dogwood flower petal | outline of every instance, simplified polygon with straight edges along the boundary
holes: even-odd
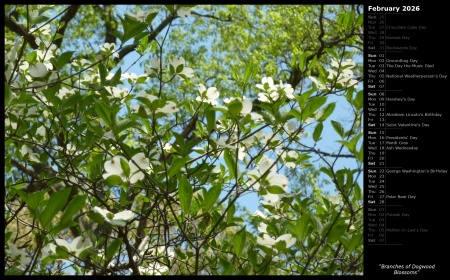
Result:
[[[287,242],[286,243],[286,248],[289,248],[293,246],[296,242],[296,238],[294,237],[290,234],[286,234],[279,236],[276,240],[276,242],[283,241]]]
[[[166,105],[162,108],[157,109],[156,112],[169,113],[175,113],[179,111],[179,108],[176,107],[176,103],[172,101],[166,101]]]
[[[113,224],[112,222],[117,222],[121,221],[125,223],[125,221],[127,221],[133,219],[134,215],[134,213],[133,212],[129,210],[127,210],[114,214],[114,216],[112,220],[111,219],[111,224]]]
[[[261,236],[263,237],[257,236],[257,243],[263,246],[269,247],[270,248],[274,245],[276,244],[276,240],[269,236],[269,235],[265,233]]]
[[[242,104],[243,108],[242,106],[241,114],[245,115],[251,113],[253,105],[251,100],[249,99],[244,99],[242,100]]]
[[[104,220],[112,225],[122,226],[121,227],[125,226],[127,221],[131,220],[134,216],[133,212],[129,210],[127,210],[114,214],[107,210],[102,209],[96,206],[93,208],[94,212],[95,212],[103,216]]]
[[[106,178],[110,176],[111,175],[116,175],[123,176],[123,171],[120,163],[121,159],[128,161],[122,156],[115,156],[110,160],[105,162],[104,167],[106,172],[108,172],[103,176],[105,179],[105,175],[108,174],[106,177]]]
[[[46,76],[47,72],[48,74],[47,68],[44,64],[39,62],[35,65],[31,67],[29,71],[30,75],[37,78]]]
[[[190,8],[188,7],[180,7],[177,11],[177,15],[180,17],[187,17],[191,15]]]
[[[258,230],[262,233],[267,233],[267,224],[264,223],[260,223],[258,227]]]

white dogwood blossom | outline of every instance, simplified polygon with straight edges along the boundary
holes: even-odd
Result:
[[[290,248],[291,247],[295,244],[296,240],[291,234],[284,234],[275,239],[270,236],[267,230],[268,225],[262,222],[258,225],[258,229],[262,234],[262,236],[257,236],[257,243],[263,246],[265,246],[271,248],[277,243],[283,240],[286,244],[286,248]],[[276,248],[272,248],[275,250],[276,252]]]
[[[256,87],[264,92],[258,93],[258,100],[269,103],[277,101],[281,96],[285,96],[291,100],[295,97],[293,94],[294,90],[290,84],[284,84],[280,81],[279,85],[275,85],[273,79],[270,77],[262,77],[262,84],[257,84]]]
[[[66,251],[73,255],[77,256],[78,258],[80,254],[87,249],[92,247],[92,245],[88,238],[85,238],[81,236],[77,236],[79,237],[74,238],[71,243],[63,239],[56,238],[55,241],[56,245],[54,244],[49,244],[49,249],[55,253],[56,254],[57,253],[56,248],[56,246],[63,247],[64,247]]]
[[[201,102],[208,103],[214,106],[218,105],[218,103],[217,98],[218,98],[220,94],[216,87],[211,87],[206,90],[206,88],[203,84],[199,84],[198,87],[198,89],[200,94],[201,95],[196,97],[196,100]]]
[[[179,111],[179,108],[177,107],[175,102],[171,101],[166,101],[166,103],[164,107],[156,109],[154,113],[159,113],[159,112],[167,114],[171,113],[175,113]],[[147,98],[148,99],[152,102],[159,99],[157,96],[150,94],[145,93],[147,92],[141,91],[138,96],[139,97]],[[141,106],[140,104],[136,104],[132,106],[132,112],[136,114]],[[150,114],[150,110],[146,107],[145,108],[147,114]]]
[[[183,76],[179,76],[182,80],[184,76],[185,77],[190,78],[194,76],[194,71],[192,68],[188,67],[185,66],[185,59],[182,57],[176,57],[178,58],[173,58],[172,60],[168,62],[174,69],[175,73]],[[181,71],[178,70],[178,69],[181,64],[183,66]]]
[[[144,179],[145,175],[140,169],[145,170],[149,167],[150,163],[148,158],[145,157],[144,153],[137,153],[129,162],[122,156],[114,156],[112,159],[105,162],[104,166],[106,173],[103,174],[103,178],[105,179],[113,175],[117,175],[121,177],[125,182],[128,178],[125,175],[121,163],[121,159],[128,163],[130,170],[130,177],[129,179],[130,183],[135,183]]]
[[[188,7],[180,7],[177,11],[177,15],[182,18],[187,17],[191,15],[190,8]]]
[[[26,266],[30,263],[31,259],[31,257],[27,256],[26,252],[22,249],[18,249],[16,245],[14,244],[10,244],[8,245],[9,249],[5,249],[5,253],[13,259],[16,260],[20,260],[20,264]]]
[[[48,72],[47,68],[45,65],[45,64],[39,62],[35,65],[31,67],[30,66],[29,74],[34,77],[36,78],[45,77]]]
[[[253,187],[257,192],[262,184],[264,187],[273,186],[281,186],[285,191],[289,182],[287,177],[284,175],[275,173],[277,168],[274,160],[269,159],[265,154],[258,164],[258,169],[252,170],[248,172],[248,184],[253,186]],[[265,179],[260,179],[258,182],[257,180],[263,176],[266,175]]]
[[[112,54],[114,57],[119,58],[119,54],[116,52],[115,51],[115,43],[110,43],[106,42],[101,46],[99,47],[101,51],[107,54]]]
[[[99,207],[96,206],[93,208],[94,212],[99,214],[103,217],[105,221],[112,225],[123,227],[124,227],[129,220],[133,219],[134,215],[132,211],[128,210],[127,210],[114,214],[107,210],[105,210]]]

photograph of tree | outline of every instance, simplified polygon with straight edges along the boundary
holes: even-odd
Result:
[[[5,275],[363,275],[363,37],[363,5],[5,5],[5,189],[4,193],[5,253]]]

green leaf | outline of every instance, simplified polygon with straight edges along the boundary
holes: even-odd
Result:
[[[144,106],[139,106],[139,108],[137,114],[140,117],[144,119],[145,119],[145,121],[150,118],[145,109]]]
[[[35,16],[37,17],[32,17],[30,21],[31,25],[37,25],[37,24],[45,22],[49,20],[49,18],[48,17],[41,14],[39,15]],[[62,21],[61,23],[63,23]]]
[[[5,244],[9,244],[7,243],[10,238],[12,234],[12,232],[6,232],[4,239],[5,240]]]
[[[320,234],[322,233],[323,226],[319,218],[315,215],[311,214],[310,218],[311,222],[311,223],[316,231]]]
[[[103,136],[104,132],[103,133],[103,129],[100,124],[96,121],[92,120],[93,121],[88,121],[87,123],[89,130],[93,132],[98,136]]]
[[[39,61],[36,60],[37,56],[37,52],[35,51],[34,51],[30,53],[26,59],[26,61],[27,61],[32,64],[34,64]]]
[[[216,185],[211,187],[205,196],[205,199],[203,205],[204,211],[202,212],[207,212],[212,208],[219,197],[222,189],[220,185]]]
[[[275,186],[270,186],[265,189],[270,193],[275,194],[283,194],[285,193],[284,189],[279,186],[277,186],[273,185]]]
[[[309,98],[312,94],[316,92],[316,88],[315,90],[314,88],[307,91],[306,91],[299,95],[295,95],[295,97],[300,106],[300,108],[304,108]]]
[[[357,110],[361,110],[363,108],[364,102],[364,92],[365,91],[361,90],[359,91],[358,91],[355,98],[353,102],[353,104]]]
[[[243,81],[244,84],[248,84],[247,83],[249,79],[250,78],[251,78],[254,71],[253,70],[254,67],[252,62],[248,62],[250,63],[247,63],[244,74]]]
[[[41,266],[45,267],[48,262],[52,261],[57,260],[58,257],[55,255],[52,255],[45,257],[40,264]]]
[[[354,188],[354,195],[356,200],[360,200],[361,198],[361,189],[359,185],[360,184],[355,183]]]
[[[184,137],[179,134],[175,132],[173,132],[173,136],[175,137],[177,145],[178,144],[182,150],[185,149],[185,142]]]
[[[228,203],[230,204],[231,202],[231,206],[228,208],[227,215],[227,222],[229,222],[229,223],[233,221],[234,216],[236,209],[235,204],[230,201]]]
[[[191,185],[184,174],[181,174],[179,180],[179,194],[181,209],[185,212],[189,213],[189,212],[191,205],[193,193],[193,190]]]
[[[242,110],[243,106],[240,100],[236,99],[229,103],[227,107],[228,107],[228,111],[232,119],[236,119],[238,115],[239,115]]]
[[[280,252],[285,252],[287,248],[286,247],[287,244],[285,240],[280,240],[282,241],[278,241],[275,245],[275,248]]]
[[[136,49],[136,50],[140,55],[144,55],[145,52],[148,47],[148,36],[144,36],[146,37],[143,37],[138,46]]]
[[[230,172],[230,177],[233,178],[235,177],[236,163],[231,151],[227,148],[225,148],[223,153],[225,162],[228,168],[229,174]]]
[[[148,26],[147,23],[139,22],[135,19],[127,15],[125,15],[125,19],[121,18],[123,17],[118,16],[123,26],[123,31],[124,29],[122,40],[121,38],[122,44],[133,38],[138,36],[141,35]]]
[[[78,223],[73,221],[74,220],[70,220],[63,223],[58,223],[58,225],[51,229],[49,233],[53,236],[58,233],[64,230],[65,229],[78,225]]]
[[[351,239],[347,233],[345,233],[345,234],[341,236],[339,240],[344,246],[348,251],[349,244]]]
[[[56,95],[60,88],[60,84],[55,84],[57,85],[51,86],[43,90],[42,93],[47,99],[47,101],[48,101],[56,107],[61,105],[60,99],[56,97]]]
[[[20,196],[27,204],[28,209],[34,213],[36,212],[37,208],[42,201],[44,200],[44,195],[48,192],[45,190],[42,191],[33,193],[28,195],[29,194],[19,191],[16,192],[20,195]]]
[[[103,224],[104,224],[105,220],[103,216],[101,214],[93,212],[94,211],[91,211],[87,213],[87,215],[90,219],[96,223]]]
[[[350,252],[354,251],[358,245],[362,246],[363,242],[362,243],[363,238],[363,234],[361,233],[353,235],[349,243],[347,250]]]
[[[146,23],[143,23],[139,22],[133,26],[131,32],[125,33],[124,39],[123,42],[124,42],[129,39],[127,38],[129,37],[130,39],[134,38],[138,40],[139,40],[144,37],[146,37],[152,33],[146,32],[145,31],[148,26]]]
[[[60,222],[64,222],[70,220],[72,220],[73,216],[85,206],[85,203],[87,196],[86,194],[82,195],[78,195],[74,196],[67,206],[62,215],[60,219]]]
[[[312,117],[312,116],[315,112],[317,110],[324,104],[326,103],[327,99],[325,96],[319,96],[317,97],[311,98],[303,110],[302,119],[302,121],[305,121],[307,118]]]
[[[333,120],[331,120],[332,125],[334,129],[338,134],[339,135],[343,138],[344,136],[344,129],[342,125],[338,122]]]
[[[68,248],[61,246],[56,246],[56,254],[57,254],[59,258],[65,259],[69,259],[69,255],[67,251],[68,249]]]
[[[105,123],[108,127],[112,129],[113,123],[111,111],[109,107],[105,105],[105,103],[98,101],[96,101],[95,107],[95,111]]]
[[[335,102],[328,104],[323,111],[322,117],[321,115],[317,120],[317,121],[321,122],[326,120],[333,112],[335,108],[336,104]]]
[[[165,6],[167,10],[170,10],[168,11],[172,14],[175,13],[174,6],[175,5],[163,5]]]
[[[181,64],[180,65],[179,64],[175,70],[175,74],[176,72],[177,74],[182,72],[184,68],[184,66],[185,65]]]
[[[111,79],[109,83],[110,86],[116,86],[117,84],[121,84],[122,82],[120,81],[121,75],[121,68],[118,68],[117,72],[114,75]]]
[[[174,158],[170,167],[169,166],[168,177],[169,179],[175,175],[185,164],[189,158],[190,157],[185,157],[181,158]]]
[[[316,126],[313,133],[313,139],[316,143],[317,142],[322,138],[320,137],[323,129],[323,123],[321,122],[319,122]]]
[[[302,120],[302,115],[300,111],[296,109],[292,110],[290,110],[288,114],[292,115],[293,116],[299,120]]]
[[[258,264],[257,263],[258,253],[257,251],[252,249],[253,250],[249,250],[247,254],[248,254],[248,257],[251,264],[254,268],[257,268]]]
[[[210,106],[207,107],[205,111],[205,117],[206,115],[208,133],[210,133],[215,129],[216,125],[216,112],[210,108],[212,107]]]
[[[105,66],[101,63],[97,65],[99,66],[99,72],[101,84],[101,86],[104,86],[106,81],[106,78],[108,74],[108,72]]]
[[[242,118],[241,119],[239,125],[239,126],[243,127],[247,124],[251,122],[251,114],[247,114]]]
[[[325,51],[334,58],[339,61],[339,57],[340,57],[334,48],[326,48]]]
[[[16,267],[13,267],[5,270],[5,275],[24,275],[24,271]]]
[[[65,209],[59,221],[55,227],[52,231],[52,232],[57,233],[64,229],[68,227],[67,225],[73,223],[72,218],[73,220],[73,216],[85,206],[85,201],[87,197],[86,193],[85,195],[80,195],[74,196]]]
[[[230,262],[226,259],[222,257],[219,257],[219,261],[222,268],[223,266],[223,275],[229,275],[233,273],[234,267],[233,263]]]
[[[351,27],[353,23],[354,17],[354,11],[349,11],[351,12],[346,13],[343,18],[343,25],[345,30],[349,30]]]
[[[345,146],[346,148],[356,156],[356,154],[359,152],[355,151],[357,142],[358,142],[362,135],[362,133],[360,133],[348,141],[343,140],[339,140],[335,141],[338,142]]]
[[[331,171],[330,169],[326,167],[322,167],[321,166],[320,171],[326,174],[327,175],[332,179],[334,178],[333,175],[332,169]]]
[[[71,190],[71,188],[66,188],[52,194],[41,216],[41,222],[43,227],[46,227],[49,222],[55,217],[58,212],[66,206]]]
[[[343,185],[344,183],[345,175],[347,174],[347,170],[345,169],[340,169],[335,172],[335,177],[338,185]]]
[[[151,111],[153,111],[153,109],[152,102],[146,97],[136,97],[136,101],[137,100],[143,103],[147,108],[148,109]]]
[[[147,16],[146,20],[145,20],[148,25],[149,23],[149,26],[157,15],[158,13],[158,11],[155,12],[153,12],[148,15]]]
[[[228,111],[228,109],[224,107],[213,107],[210,109],[217,111],[219,111],[223,113],[227,113]]]
[[[127,161],[122,158],[120,158],[120,165],[126,178],[129,178],[130,176],[130,167]]]
[[[115,255],[118,250],[119,246],[122,244],[122,240],[120,239],[114,239],[106,249],[105,252],[105,256],[108,261]]]
[[[299,63],[299,69],[302,73],[303,72],[306,70],[306,65],[308,55],[309,57],[308,53],[301,53],[303,54],[299,55],[298,59]]]
[[[134,120],[127,118],[122,120],[118,122],[117,121],[116,128],[116,133],[118,134],[123,131],[127,129],[140,126],[140,124]]]
[[[240,257],[245,246],[246,236],[246,226],[243,227],[243,228],[236,233],[233,237],[233,247],[235,254],[239,257]]]
[[[112,123],[111,114],[109,108],[103,103],[99,101],[96,101],[95,107],[95,111],[105,123],[109,128],[112,128]]]
[[[360,147],[359,152],[356,153],[356,159],[360,162],[362,163],[364,159],[364,149],[363,144],[362,142]]]
[[[57,62],[56,61],[56,65],[55,65],[58,70],[62,69],[69,61],[72,57],[72,55],[76,52],[74,51],[69,51],[60,55]]]
[[[333,243],[339,240],[344,234],[346,232],[347,226],[346,224],[340,224],[338,225],[334,225],[330,231],[328,235],[328,240],[326,240],[330,243]],[[325,230],[324,229],[323,234],[326,234],[327,230]]]
[[[12,95],[11,90],[9,84],[5,82],[4,84],[5,84],[4,90],[5,98],[4,100],[5,104],[5,105],[9,103],[12,98]]]
[[[122,178],[118,175],[111,175],[105,179],[105,184],[109,186],[116,186],[122,184],[123,182]]]
[[[305,233],[307,233],[308,228],[310,220],[310,214],[309,212],[303,215],[298,219],[296,224],[290,228],[292,234],[293,234],[302,241],[305,237]]]
[[[116,30],[113,31],[108,33],[118,38],[121,41],[123,41],[124,33],[120,31]]]

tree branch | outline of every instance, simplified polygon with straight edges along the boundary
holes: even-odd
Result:
[[[161,22],[159,26],[155,29],[153,31],[148,37],[148,41],[149,43],[155,39],[158,34],[176,18],[176,14],[172,14]],[[135,48],[139,45],[137,44],[131,44],[126,46],[125,46],[120,50],[118,54],[120,56],[117,58],[115,58],[115,62],[117,63],[123,59],[126,55],[135,50]]]
[[[63,26],[57,30],[57,33],[61,35],[62,35],[62,37],[54,41],[54,44],[59,48],[61,46],[64,34],[69,22],[74,18],[80,6],[81,5],[71,5],[67,10],[63,17],[61,18],[60,22],[64,21],[65,22],[64,26]]]
[[[228,15],[228,19],[227,17],[226,19],[217,17],[212,14],[200,14],[194,11],[190,13],[201,17],[203,17],[212,18],[220,21],[231,22],[233,21],[232,18],[231,14]]]
[[[37,49],[38,47],[37,42],[36,44],[35,38],[32,34],[28,34],[28,33],[25,28],[17,23],[12,19],[5,13],[5,17],[4,24],[5,22],[5,27],[7,27],[12,31],[19,35],[20,36],[24,37],[25,39],[30,45],[33,49]]]
[[[105,39],[105,43],[116,43],[117,39],[116,36],[112,35],[111,32],[114,31],[114,26],[112,23],[114,22],[116,26],[117,24],[116,20],[114,17],[114,9],[110,6],[112,5],[104,5],[105,13],[105,26],[106,30]]]
[[[319,150],[317,150],[310,148],[312,149],[287,149],[290,150],[294,150],[300,152],[312,152],[323,155],[324,156],[332,157],[347,158],[355,158],[355,156],[351,154],[339,154],[333,153],[323,152]]]

